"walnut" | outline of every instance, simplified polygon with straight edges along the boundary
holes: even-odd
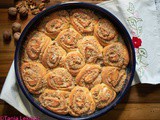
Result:
[[[21,24],[17,22],[14,22],[12,25],[12,31],[13,33],[17,32],[21,32]]]
[[[38,7],[34,5],[30,5],[30,9],[33,10],[37,8]]]
[[[3,40],[6,42],[11,40],[11,35],[10,31],[7,30],[3,32]]]
[[[38,9],[34,9],[33,11],[32,9],[32,14],[35,15],[36,15],[41,11]]]
[[[27,4],[26,1],[23,1],[19,2],[16,6],[16,7],[19,13],[20,8],[22,7],[26,7],[28,11],[28,9],[29,9]]]
[[[49,0],[42,0],[43,3],[49,3],[51,1]]]
[[[41,12],[45,7],[45,3],[43,3],[39,4],[39,7],[38,7]]]
[[[10,7],[8,10],[8,15],[10,19],[16,19],[17,15],[17,9],[14,7]]]
[[[28,17],[28,9],[25,7],[21,7],[19,11],[20,17],[22,19]]]
[[[15,32],[13,36],[15,41],[18,41],[20,37],[21,33],[20,32],[16,32],[16,34]]]

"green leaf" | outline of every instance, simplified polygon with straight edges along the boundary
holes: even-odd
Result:
[[[130,2],[129,3],[129,8],[126,10],[132,14],[134,14],[135,9],[133,4]]]
[[[137,28],[137,22],[135,18],[133,17],[129,17],[127,20],[128,23],[130,27],[136,30]]]
[[[143,48],[139,48],[138,51],[138,53],[142,56],[146,58],[148,57],[147,51]]]
[[[136,62],[137,60],[137,64],[139,64],[142,58],[142,56],[138,54],[137,57]]]
[[[144,21],[140,18],[135,18],[137,22],[139,22]]]
[[[132,28],[138,31],[138,25],[137,26],[138,22],[142,22],[143,20],[141,18],[137,18],[133,16],[131,18],[130,16],[127,20],[127,21],[131,28]],[[142,29],[141,26],[139,29]]]
[[[137,33],[138,38],[142,33],[142,26],[140,26],[139,28],[138,26]]]
[[[141,60],[141,64],[143,67],[147,67],[149,64],[142,61]]]
[[[142,77],[144,73],[144,70],[141,66],[137,71],[140,78]]]

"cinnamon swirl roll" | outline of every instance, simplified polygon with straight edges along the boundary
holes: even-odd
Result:
[[[68,28],[70,29],[66,29],[60,32],[60,33],[56,39],[57,42],[67,51],[72,51],[76,49],[77,49],[77,43],[78,41],[81,37],[81,35],[76,31],[72,28]]]
[[[94,63],[98,60],[96,59],[102,58],[102,49],[103,49],[102,47],[94,36],[87,36],[83,38],[84,39],[79,40],[77,44],[78,44],[78,47],[80,51],[85,58],[85,61],[88,63]]]
[[[54,68],[58,66],[58,65],[63,66],[62,64],[64,61],[64,59],[66,55],[66,51],[55,42],[50,42],[48,46],[46,48],[40,59],[41,59],[42,64],[46,67],[49,68]]]
[[[43,53],[45,48],[50,41],[51,43],[51,39],[43,33],[41,32],[34,32],[34,35],[29,39],[27,44],[26,47],[26,53],[31,60],[35,60],[38,59],[40,54]]]
[[[69,28],[69,23],[64,21],[63,20],[58,18],[55,18],[53,19],[46,24],[45,29],[46,29],[45,34],[49,36],[53,39],[63,30]]]
[[[37,27],[38,30],[43,32],[47,35],[51,37],[53,39],[64,29],[68,28],[69,26],[70,21],[69,14],[66,10],[61,10],[56,12],[55,12],[44,18]]]
[[[70,22],[69,13],[65,10],[59,10],[61,11],[57,11],[53,13],[50,17],[53,18],[58,18],[65,22],[69,23]]]
[[[85,61],[83,57],[80,52],[76,51],[72,51],[74,52],[69,52],[66,57],[65,60],[65,66],[72,75],[72,76],[76,76],[79,72],[81,68],[85,65]]]
[[[42,64],[35,62],[25,62],[27,63],[23,63],[21,66],[21,74],[25,85],[29,91],[33,94],[38,94],[42,93],[46,86],[46,82],[43,78],[46,73],[46,69],[45,68]]]
[[[83,87],[76,86],[71,92],[69,96],[69,114],[74,115],[72,116],[77,116],[88,115],[94,112],[95,111],[95,107],[96,107],[93,99],[91,94],[87,88]]]
[[[98,39],[101,45],[105,46],[109,44],[110,43],[112,43],[118,41],[118,33],[116,29],[110,21],[106,19],[100,19],[96,25],[95,26],[94,30],[94,34]]]
[[[46,89],[39,97],[39,100],[42,106],[55,113],[59,114],[64,115],[68,113],[68,106],[69,92],[65,91],[53,90]]]
[[[117,43],[113,43],[107,46],[103,49],[103,56],[104,64],[107,65],[118,67],[120,67],[124,68],[128,65],[129,61],[129,55],[127,49],[122,43],[116,42]]]
[[[76,30],[81,33],[88,34],[88,33],[92,33],[94,29],[94,26],[97,22],[98,18],[94,13],[93,11],[86,9],[75,9],[71,11],[71,13],[70,17],[71,23]]]
[[[116,67],[109,66],[102,68],[102,74],[101,72],[102,78],[103,83],[104,83],[110,86],[111,87],[117,92],[121,91],[121,88],[122,90],[124,83],[125,85],[125,81],[127,76],[125,69],[123,69]]]
[[[55,90],[65,90],[70,91],[75,86],[74,83],[73,77],[71,75],[67,70],[68,69],[62,68],[55,68],[54,70],[48,73],[45,77],[46,80],[49,87]]]
[[[105,107],[111,103],[115,98],[116,96],[116,92],[108,86],[102,83],[103,84],[99,84],[97,85],[91,89],[91,93],[93,97],[95,104],[96,102],[96,107],[100,109]]]
[[[100,76],[101,71],[101,67],[98,65],[86,64],[81,70],[76,77],[76,81],[77,85],[81,86],[86,87],[89,89],[90,89],[96,85],[96,84],[100,84],[101,82],[101,74]]]

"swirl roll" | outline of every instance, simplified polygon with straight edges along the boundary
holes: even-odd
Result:
[[[42,93],[46,86],[46,81],[42,78],[44,77],[46,73],[46,69],[45,68],[42,64],[35,62],[25,62],[27,63],[23,63],[21,66],[21,74],[25,85],[29,91],[30,92],[33,94],[38,94]]]
[[[99,84],[92,88],[91,91],[90,91],[96,104],[96,107],[100,109],[105,107],[111,103],[115,98],[116,96],[116,92],[108,86],[103,83],[101,84]]]
[[[85,36],[84,38],[79,40],[77,44],[78,44],[79,51],[80,51],[85,58],[85,61],[88,63],[95,63],[97,60],[98,59],[102,58],[102,49],[103,49],[102,47],[94,36]]]
[[[86,9],[75,9],[71,11],[71,13],[70,17],[71,23],[76,30],[81,33],[86,34],[93,32],[94,28],[94,26],[97,22],[98,18],[94,13],[93,11]]]
[[[55,42],[50,42],[48,46],[46,48],[44,52],[41,57],[41,59],[40,59],[43,65],[48,68],[54,68],[58,66],[59,64],[61,67],[66,55],[66,51]]]
[[[58,18],[65,22],[69,23],[70,22],[69,13],[65,10],[62,10],[54,12],[51,16],[51,18]]]
[[[74,86],[74,81],[72,76],[71,75],[67,70],[68,69],[62,68],[55,68],[54,70],[48,73],[45,77],[46,80],[49,87],[55,90],[64,90],[68,91],[72,90],[75,85]]]
[[[63,20],[55,18],[56,19],[53,19],[46,24],[45,29],[46,27],[46,33],[45,31],[46,35],[47,35],[51,37],[53,39],[63,30],[68,28],[69,26],[69,24],[64,22]]]
[[[39,29],[41,30],[39,31],[44,31],[46,35],[50,36],[52,39],[56,38],[59,33],[63,30],[69,28],[69,22],[70,18],[69,17],[69,13],[65,10],[59,10],[61,11],[54,12],[54,13],[50,15],[50,17],[45,19],[44,22]],[[51,18],[53,19],[50,19]]]
[[[76,76],[84,65],[85,65],[85,61],[84,58],[80,52],[76,51],[71,51],[73,52],[69,52],[66,57],[65,60],[65,66],[72,75],[72,76]]]
[[[50,41],[51,43],[51,39],[43,33],[41,32],[34,32],[34,34],[28,41],[26,48],[26,52],[28,56],[31,60],[35,60],[38,59],[41,54],[42,53],[43,53],[45,48]]]
[[[68,113],[68,102],[69,92],[65,91],[53,90],[47,89],[39,96],[39,100],[42,106],[55,113],[59,114],[64,115]]]
[[[61,33],[57,36],[56,41],[67,51],[72,51],[76,49],[77,49],[77,44],[78,40],[82,37],[81,36],[77,31],[72,28],[68,28],[70,29],[66,29],[60,32]]]
[[[81,86],[86,87],[89,89],[90,89],[96,85],[96,84],[100,84],[101,82],[101,73],[100,75],[101,71],[101,67],[98,65],[91,64],[90,66],[90,64],[86,64],[81,70],[76,77],[76,81],[77,85]]]
[[[69,96],[69,114],[74,115],[72,116],[77,116],[88,115],[94,112],[95,111],[95,107],[96,107],[93,99],[91,94],[88,89],[84,87],[76,86],[71,92]]]
[[[101,76],[102,74],[102,79],[103,83],[104,83],[110,86],[111,87],[117,92],[121,91],[121,90],[123,87],[125,83],[127,75],[125,69],[123,69],[116,67],[108,66],[103,68],[102,67],[102,71]]]
[[[101,45],[105,46],[109,44],[110,43],[112,43],[118,41],[118,33],[116,29],[110,21],[106,19],[100,19],[96,25],[95,26],[94,30],[94,34],[97,38],[99,41]]]
[[[109,45],[108,45],[104,48],[102,54],[103,52],[103,56],[104,64],[106,65],[118,67],[126,68],[127,64],[128,66],[129,60],[129,55],[127,49],[122,43],[116,42],[117,43],[113,43]]]

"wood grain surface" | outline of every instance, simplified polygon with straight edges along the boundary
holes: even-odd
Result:
[[[132,86],[123,99],[114,109],[100,117],[95,120],[104,120],[108,119],[113,120],[131,120],[129,119],[136,120],[160,120],[160,85],[150,85],[144,84],[146,85],[137,84],[139,85]],[[7,9],[1,8],[0,9],[0,59],[0,91],[2,88],[6,77],[14,57],[15,47],[16,49],[16,44],[14,40],[13,39],[8,43],[4,42],[2,36],[3,31],[6,30],[10,30],[11,32],[11,26],[14,21],[9,20],[8,18]],[[5,102],[1,100],[0,101],[0,116],[5,116],[3,115],[12,116],[23,116],[23,115],[11,106],[9,105]],[[30,14],[28,18],[28,19],[22,21],[18,17],[16,21],[21,22],[22,26],[23,29],[26,25],[34,16]],[[51,0],[51,2],[47,5],[50,6],[59,3],[68,1],[70,0]],[[102,2],[104,0],[88,0],[86,1],[82,0],[78,0],[80,1],[92,3],[94,4]]]

